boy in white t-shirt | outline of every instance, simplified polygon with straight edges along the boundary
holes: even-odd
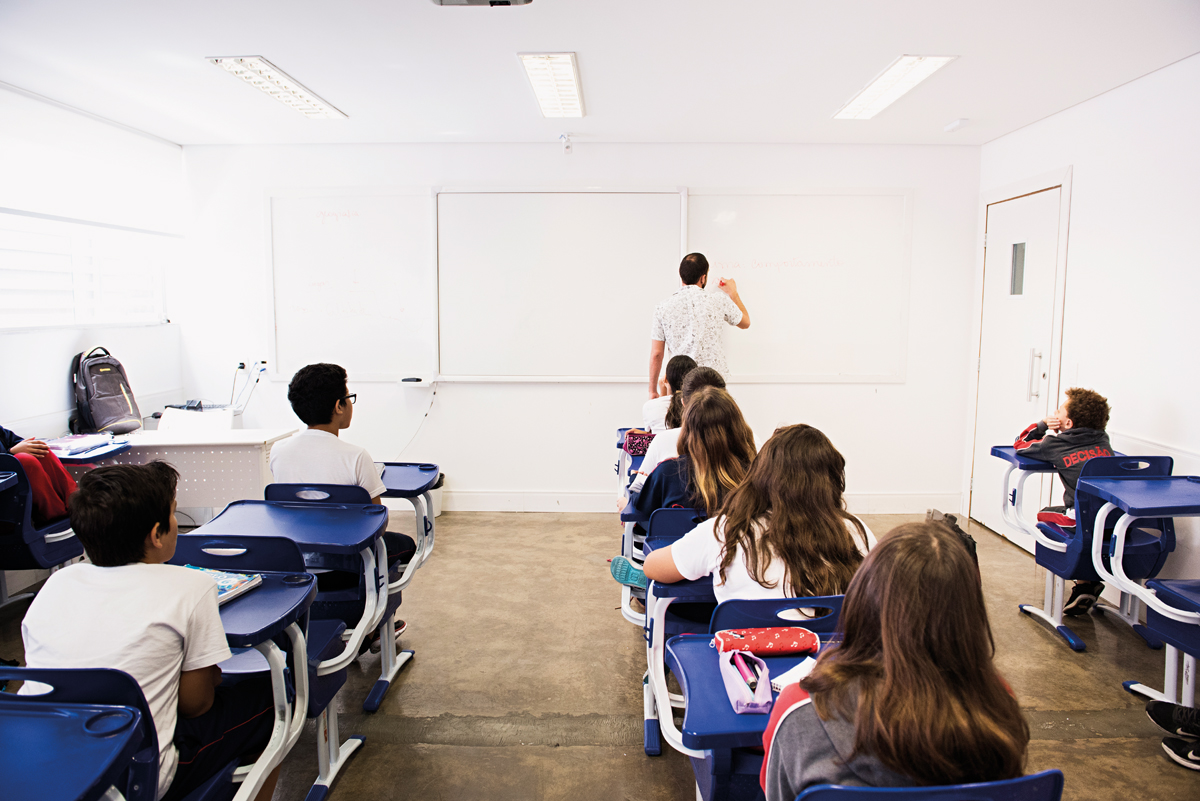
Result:
[[[300,368],[289,385],[288,398],[295,413],[308,427],[289,438],[273,444],[270,456],[270,466],[275,483],[357,485],[367,490],[373,503],[379,504],[386,489],[371,455],[363,448],[340,439],[339,432],[351,426],[356,395],[348,392],[347,373],[340,365],[317,363]],[[410,561],[416,549],[414,540],[406,535],[388,531],[384,537],[389,563]],[[357,584],[357,576],[330,572],[317,575],[321,591],[347,588],[342,583]],[[407,627],[403,620],[395,620],[396,637]]]
[[[184,567],[165,564],[174,554],[178,532],[174,498],[179,473],[165,462],[101,467],[84,475],[68,503],[71,522],[92,563],[71,565],[51,575],[28,609],[22,623],[26,662],[31,669],[112,668],[127,672],[138,682],[149,705],[160,748],[158,799],[182,799],[237,757],[249,762],[267,746],[274,724],[274,705],[269,675],[252,677],[231,687],[222,686],[219,663],[231,657],[218,611],[216,584],[206,575]],[[257,798],[271,798],[279,768],[270,774]],[[21,692],[37,692],[27,684]]]

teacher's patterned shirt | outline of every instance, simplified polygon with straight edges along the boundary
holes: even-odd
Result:
[[[742,312],[727,294],[718,290],[707,292],[694,284],[682,287],[655,308],[651,339],[664,342],[670,355],[687,355],[694,359],[698,366],[711,367],[727,378],[728,372],[721,335],[723,323],[736,326],[742,319]]]

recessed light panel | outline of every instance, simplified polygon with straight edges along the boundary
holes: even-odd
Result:
[[[584,111],[575,53],[524,53],[518,54],[524,66],[544,117],[550,118],[583,117]]]
[[[209,57],[207,60],[309,118],[347,118],[345,114],[322,99],[261,56],[246,56],[242,57]]]
[[[834,115],[834,119],[870,119],[949,62],[955,60],[958,56],[933,56],[905,55],[900,57]]]

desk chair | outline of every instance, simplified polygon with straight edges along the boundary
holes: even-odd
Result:
[[[1127,573],[1127,560],[1121,558],[1130,546],[1130,532],[1132,525],[1146,517],[1171,516],[1200,516],[1200,476],[1180,476],[1139,479],[1095,480],[1083,483],[1083,491],[1103,502],[1096,514],[1097,526],[1104,525],[1113,511],[1122,512],[1114,528],[1112,547],[1113,557],[1104,563],[1097,547],[1093,551],[1098,571],[1105,582],[1111,582],[1147,606],[1146,627],[1166,643],[1164,690],[1159,692],[1135,681],[1123,681],[1124,688],[1132,693],[1194,708],[1197,659],[1200,654],[1200,581],[1180,579],[1156,579],[1145,582],[1145,586]],[[1183,684],[1177,700],[1179,651],[1184,653]]]
[[[1095,533],[1096,515],[1099,503],[1094,497],[1076,490],[1076,525],[1073,532],[1049,523],[1038,523],[1036,534],[1035,561],[1047,570],[1044,604],[1042,609],[1022,604],[1020,610],[1049,624],[1075,652],[1085,650],[1085,644],[1063,621],[1065,580],[1102,581],[1092,559],[1093,543],[1097,549],[1107,543],[1108,551],[1103,554],[1103,562],[1108,562],[1113,543],[1106,529],[1098,540]],[[1172,520],[1167,518],[1143,521],[1131,535],[1123,557],[1123,568],[1128,575],[1140,580],[1156,576],[1175,547],[1175,535]],[[1142,478],[1170,476],[1173,463],[1169,456],[1127,457],[1095,457],[1084,464],[1079,480],[1110,477]],[[1162,648],[1162,643],[1139,622],[1139,601],[1123,589],[1119,608],[1098,601],[1093,607],[1094,612],[1113,612],[1117,618],[1129,625],[1154,649]]]
[[[646,611],[643,617],[644,639],[646,643],[647,671],[643,678],[644,724],[644,751],[649,756],[661,755],[661,742],[664,736],[672,747],[686,752],[673,721],[673,708],[683,708],[683,696],[668,691],[664,666],[665,642],[669,637],[687,633],[704,633],[707,625],[670,612],[669,608],[674,602],[705,604],[715,603],[710,576],[694,581],[683,581],[672,584],[649,583],[645,594]],[[660,509],[653,512],[647,524],[646,553],[672,544],[703,520],[695,509]],[[628,594],[622,591],[623,613],[628,620],[637,614],[629,609]]]
[[[32,593],[26,593],[13,597],[8,597],[3,570],[52,569],[83,555],[83,547],[72,530],[69,518],[63,518],[38,527],[32,521],[33,499],[28,479],[18,459],[10,454],[0,454],[0,472],[13,473],[16,479],[8,488],[0,491],[0,607],[32,597]]]
[[[693,509],[660,509],[652,512],[646,523],[647,534],[638,541],[634,540],[632,532],[634,522],[626,522],[626,530],[622,540],[622,556],[640,563],[644,561],[646,553],[645,544],[653,530],[655,547],[664,547],[674,542],[704,520],[698,511]],[[646,591],[634,588],[627,585],[621,585],[621,611],[624,618],[635,625],[646,628],[646,615],[632,610],[630,600],[635,597],[644,602],[646,598]]]
[[[934,787],[878,788],[819,785],[808,788],[799,794],[796,801],[1061,801],[1064,779],[1060,770],[1048,770],[1039,773],[1002,781]]]
[[[789,626],[804,626],[827,642],[837,631],[844,596],[825,596],[805,598],[730,600],[719,605],[713,615],[707,633],[700,637],[683,635],[672,638],[666,650],[666,665],[677,677],[687,697],[700,702],[698,707],[688,706],[685,715],[685,730],[681,733],[670,720],[671,735],[666,738],[674,746],[677,738],[682,752],[690,758],[696,780],[698,797],[706,801],[728,801],[732,799],[753,799],[761,797],[758,779],[762,764],[761,737],[769,718],[766,714],[733,714],[716,663],[716,652],[708,644],[715,632],[726,629]],[[802,620],[781,617],[784,613],[797,609],[819,610],[816,617]],[[775,666],[772,670],[789,668],[802,659],[795,657],[767,657]],[[698,650],[705,670],[688,672],[685,663],[690,662],[695,669]],[[668,727],[663,719],[664,737]]]
[[[128,801],[156,801],[159,770],[159,746],[150,710],[139,685],[128,673],[110,669],[48,670],[0,667],[0,681],[35,681],[51,687],[48,692],[37,695],[0,694],[0,721],[4,721],[7,711],[40,704],[44,715],[58,714],[64,705],[103,705],[110,713],[128,710],[135,713],[116,731],[113,719],[88,720],[84,730],[95,737],[97,725],[103,729],[103,736],[111,736],[132,726],[133,733],[118,769],[97,777],[90,790],[80,797],[80,801],[114,798],[108,791],[113,786]],[[187,796],[185,801],[225,801],[233,796],[236,762],[232,762],[210,780]],[[65,753],[54,752],[55,769],[69,773],[78,767],[79,752],[64,743]],[[31,760],[45,759],[43,744],[35,741],[29,744],[36,750],[29,755]],[[12,791],[11,777],[5,776],[6,789]]]
[[[341,620],[308,620],[306,641],[309,696],[306,718],[317,721],[317,743],[319,775],[306,797],[306,801],[321,801],[328,793],[341,768],[365,741],[363,735],[352,735],[340,742],[337,705],[333,701],[347,679],[347,667],[321,675],[318,669],[321,663],[338,656],[343,651],[342,636],[346,626]],[[197,534],[179,535],[172,564],[191,565],[233,572],[268,572],[306,573],[304,557],[295,543],[283,537],[248,537],[226,536],[215,538]],[[219,666],[234,682],[248,675],[269,671],[269,665],[255,649],[234,649],[234,657]]]

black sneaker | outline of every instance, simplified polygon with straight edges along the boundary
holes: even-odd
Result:
[[[1064,606],[1063,613],[1068,616],[1078,616],[1086,614],[1098,600],[1104,588],[1103,582],[1079,582],[1075,585],[1067,602]]]
[[[1148,716],[1153,723],[1165,732],[1176,737],[1200,739],[1200,710],[1164,701],[1149,701],[1145,708]]]
[[[1175,762],[1191,770],[1200,770],[1200,745],[1190,741],[1172,737],[1166,737],[1162,742],[1162,746],[1167,755]]]

